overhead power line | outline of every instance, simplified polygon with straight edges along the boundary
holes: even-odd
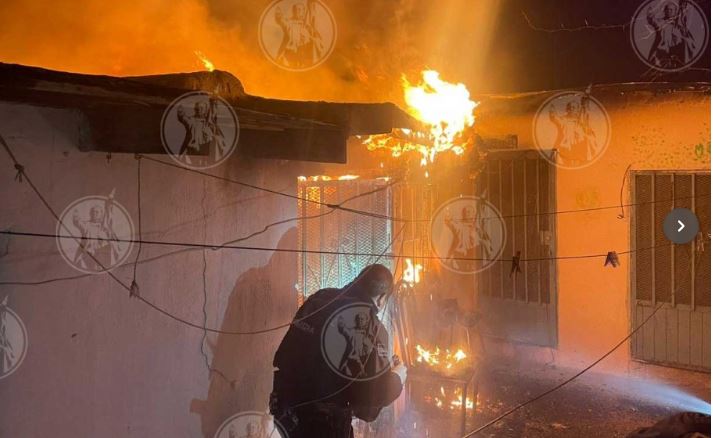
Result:
[[[315,250],[289,248],[231,245],[214,245],[197,243],[170,241],[161,241],[142,239],[100,238],[86,237],[82,240],[89,241],[114,242],[164,246],[176,246],[192,248],[217,250],[226,249],[273,252],[343,256],[363,256],[370,257],[381,256],[377,253],[361,252]],[[519,258],[519,262],[528,262],[599,258],[607,256],[611,251],[606,252],[580,255],[545,257]],[[53,233],[41,233],[6,230],[1,230],[0,235],[76,240],[77,236],[69,235],[61,235]],[[436,256],[392,254],[384,254],[383,258],[400,259],[443,260],[443,257]],[[512,262],[513,258],[500,258],[496,259],[459,257],[449,257],[448,260],[461,261],[506,262]],[[620,251],[616,251],[618,255],[661,248],[671,247],[672,243],[656,246]]]
[[[233,249],[278,252],[337,255],[364,256],[372,257],[376,256],[378,261],[381,257],[399,259],[406,258],[429,259],[440,259],[436,256],[407,256],[400,254],[386,254],[393,243],[403,230],[404,224],[399,233],[394,236],[394,241],[379,254],[355,252],[303,250],[279,248],[242,246],[233,244],[213,245],[195,243],[158,241],[143,239],[108,239],[83,237],[83,241],[105,241],[138,243],[140,248],[145,245],[180,246],[185,248],[208,249]],[[134,297],[155,310],[183,324],[209,332],[225,334],[245,335],[265,333],[288,327],[291,323],[284,324],[266,329],[247,331],[227,331],[210,328],[188,321],[169,312],[138,294],[138,286],[136,282],[136,267],[139,262],[138,255],[134,262],[134,271],[132,284],[128,286],[121,281],[118,277],[105,267],[90,253],[85,251],[97,264],[108,275],[129,292],[130,297]],[[5,230],[0,233],[6,235],[60,239],[73,239],[80,247],[84,249],[82,242],[72,234],[27,174],[24,166],[19,163],[6,141],[0,135],[0,142],[12,161],[17,172],[16,179],[22,182],[24,178],[41,202],[67,234],[22,232]],[[596,258],[606,257],[612,252],[607,253],[522,259],[518,258],[518,262]],[[221,179],[225,178],[199,171],[195,171],[141,155],[136,155],[137,159],[146,159],[186,170]],[[304,201],[313,202],[307,199],[240,182],[239,184]],[[457,258],[452,259],[466,261],[513,262],[515,257],[503,259]],[[341,204],[332,204],[320,203],[334,210],[342,209]],[[655,247],[624,251],[618,254],[626,254],[637,251],[656,249]],[[138,172],[138,188],[140,197],[140,162]],[[359,196],[386,189],[382,187]]]
[[[510,415],[520,409],[533,403],[558,390],[575,380],[593,368],[607,358],[631,338],[649,322],[666,303],[661,301],[648,316],[639,324],[635,327],[622,339],[618,342],[605,353],[587,366],[572,376],[554,386],[531,398],[509,409],[500,415],[468,433],[461,438],[469,438],[488,428],[504,418]],[[672,295],[675,297],[686,283],[682,281],[675,289]],[[697,260],[694,270],[695,271],[703,258],[702,257]]]
[[[423,218],[407,219],[344,206],[345,201],[338,204],[329,203],[279,191],[234,179],[221,176],[202,171],[181,166],[177,164],[139,154],[136,156],[165,166],[192,173],[197,174],[229,183],[258,190],[308,203],[319,205],[328,208],[379,219],[408,223],[431,222],[432,218]],[[615,209],[621,209],[625,207],[635,207],[641,205],[647,205],[710,197],[710,194],[695,196],[656,200],[635,203],[623,204],[577,209],[571,209],[554,211],[480,217],[480,219],[503,219],[555,215],[591,212]],[[400,180],[391,180],[390,183],[366,194],[382,191],[403,181]]]
[[[203,324],[197,324],[176,315],[164,309],[145,298],[140,294],[136,293],[135,284],[135,280],[130,287],[124,283],[114,274],[109,270],[90,252],[84,251],[98,266],[102,268],[102,272],[108,275],[123,288],[129,293],[129,296],[137,299],[156,311],[174,320],[190,327],[213,333],[233,335],[256,335],[280,330],[288,327],[292,324],[306,318],[322,310],[321,308],[302,318],[294,320],[288,323],[282,324],[268,328],[248,331],[229,331],[216,329],[207,327]],[[70,235],[65,237],[74,239],[80,248],[84,249],[82,242],[76,237],[71,235],[71,233],[62,222],[57,214],[27,174],[24,166],[19,163],[11,149],[2,136],[0,136],[0,142],[7,153],[13,162],[18,173],[16,178],[21,181],[26,180],[30,187],[50,213]],[[390,244],[385,247],[382,255],[386,253],[396,240],[406,226],[402,226],[400,231],[394,237]],[[351,284],[345,288],[345,291],[351,287]],[[328,302],[325,306],[332,304]],[[380,255],[376,262],[378,263]]]

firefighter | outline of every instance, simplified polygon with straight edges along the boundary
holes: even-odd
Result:
[[[381,409],[392,403],[401,393],[406,376],[406,367],[388,353],[388,334],[378,317],[379,305],[391,292],[393,281],[392,273],[384,265],[374,264],[363,269],[356,279],[341,289],[332,288],[320,290],[308,298],[298,311],[293,322],[275,354],[273,391],[270,398],[270,410],[289,438],[353,438],[351,423],[354,416],[370,423],[376,419]],[[324,342],[337,345],[341,351],[329,352]],[[344,318],[344,309],[352,312],[350,317]],[[332,338],[327,339],[329,330],[333,331]],[[359,361],[357,367],[352,361]]]
[[[626,438],[709,438],[711,429],[711,415],[692,412],[682,412],[666,418],[649,427],[643,428],[629,434]]]

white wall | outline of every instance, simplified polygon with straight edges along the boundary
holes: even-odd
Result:
[[[106,275],[92,275],[40,285],[15,285],[7,284],[81,275],[61,258],[54,239],[23,237],[0,237],[0,243],[8,243],[9,253],[0,257],[0,297],[9,296],[9,306],[21,316],[29,332],[29,347],[26,359],[16,373],[0,381],[0,436],[15,437],[53,436],[60,437],[188,437],[211,436],[222,421],[241,410],[265,410],[272,381],[271,358],[284,331],[254,336],[207,335],[210,343],[216,345],[215,357],[206,346],[212,364],[234,382],[232,386],[214,373],[211,380],[200,349],[203,332],[169,319],[135,299]],[[137,163],[132,155],[114,155],[109,165],[103,153],[81,152],[76,148],[79,116],[68,111],[0,103],[0,131],[54,209],[60,212],[72,201],[88,195],[106,195],[116,188],[115,199],[128,209],[137,228],[136,183]],[[144,161],[142,165],[142,217],[144,237],[156,240],[220,243],[261,230],[266,223],[296,215],[296,201]],[[296,258],[293,254],[229,250],[207,251],[207,326],[234,330],[252,330],[289,322],[295,309]],[[196,323],[203,324],[203,259],[201,249],[170,255],[180,247],[143,246],[141,260],[165,254],[163,258],[139,265],[137,278],[143,296],[171,312]],[[26,183],[14,182],[15,170],[4,151],[0,155],[0,228],[54,234],[56,224]],[[296,173],[293,164],[276,161],[247,161],[236,156],[212,172],[295,194]],[[295,248],[293,224],[284,224],[247,241],[244,245]],[[131,264],[113,270],[123,282],[131,283]],[[202,214],[203,197],[208,215]],[[136,246],[128,260],[134,261]]]

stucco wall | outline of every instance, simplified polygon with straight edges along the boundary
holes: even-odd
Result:
[[[23,364],[14,374],[0,381],[0,436],[149,437],[183,437],[212,436],[218,425],[229,416],[244,410],[265,410],[272,381],[271,358],[284,331],[253,336],[207,335],[206,349],[208,362],[228,379],[209,373],[201,348],[203,332],[169,319],[130,296],[107,275],[82,275],[62,259],[52,238],[3,237],[0,261],[0,298],[8,295],[8,305],[22,317],[29,335],[29,349]],[[227,330],[254,330],[289,322],[295,310],[296,258],[294,254],[237,250],[206,251],[206,292],[203,288],[203,251],[172,247],[144,246],[140,258],[154,260],[139,264],[137,280],[143,296],[167,310],[197,324],[203,324],[203,302],[206,297],[207,326]],[[142,165],[142,218],[143,236],[154,240],[221,243],[262,230],[267,223],[296,215],[296,201],[144,161]],[[138,228],[136,197],[137,163],[132,155],[114,155],[108,164],[104,154],[81,152],[76,148],[79,117],[73,112],[0,103],[0,133],[6,138],[31,178],[59,213],[71,202],[86,195],[106,195],[116,188],[115,199],[126,207]],[[0,228],[54,234],[56,222],[26,185],[14,180],[15,171],[4,151],[0,155]],[[296,164],[270,160],[250,162],[235,156],[213,173],[288,192],[295,193]],[[240,244],[255,246],[295,248],[294,222],[274,227]],[[131,283],[131,264],[113,270],[122,281]],[[9,284],[79,276],[39,285]],[[136,246],[128,260],[134,261]]]
[[[557,211],[620,205],[620,190],[624,183],[623,204],[630,203],[630,180],[623,180],[628,166],[633,170],[656,169],[710,170],[710,93],[706,90],[673,91],[669,90],[649,91],[622,86],[595,88],[591,94],[605,106],[611,122],[611,141],[604,155],[589,167],[577,170],[557,169],[556,184]],[[530,354],[565,365],[580,367],[594,360],[627,335],[630,329],[630,275],[629,256],[621,255],[619,268],[603,267],[604,258],[557,261],[557,289],[558,347],[549,351],[528,350]],[[624,218],[620,219],[618,208],[599,211],[556,215],[557,256],[568,256],[629,250],[630,209],[626,209]],[[484,98],[478,112],[476,126],[483,137],[494,137],[517,134],[520,148],[535,149],[532,131],[532,120],[538,108],[552,93],[538,93],[519,96]],[[626,343],[601,365],[602,369],[625,371],[631,366],[629,347]]]

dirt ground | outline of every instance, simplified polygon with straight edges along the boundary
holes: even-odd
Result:
[[[623,437],[639,428],[649,426],[665,417],[698,407],[704,409],[710,400],[710,374],[690,373],[691,378],[673,385],[649,379],[593,373],[583,376],[555,392],[516,412],[479,433],[475,437],[539,438],[544,437]],[[490,364],[484,366],[480,381],[480,388],[476,412],[470,414],[466,430],[472,430],[486,423],[516,405],[548,389],[577,372],[539,364],[526,369],[521,365],[516,369]],[[460,422],[457,409],[446,410],[418,409],[409,410],[401,419],[399,436],[444,438],[460,436]]]

